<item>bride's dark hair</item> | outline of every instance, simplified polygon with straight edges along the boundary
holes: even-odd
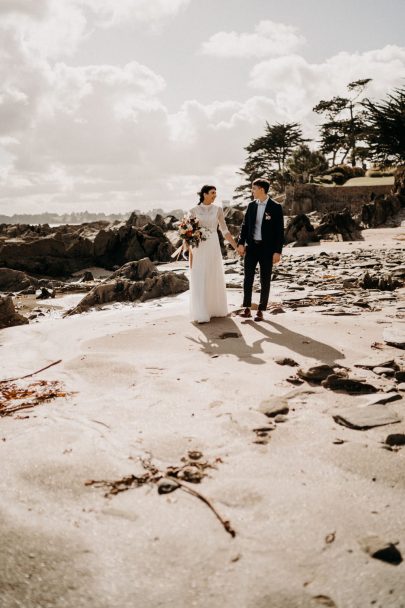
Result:
[[[212,185],[203,185],[203,186],[200,191],[200,192],[197,193],[199,197],[199,203],[197,204],[201,204],[204,200],[204,194],[208,194],[209,191],[213,189],[216,191],[216,187]]]

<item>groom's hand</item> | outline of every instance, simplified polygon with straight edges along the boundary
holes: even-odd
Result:
[[[239,255],[243,256],[245,252],[245,246],[243,245],[238,245],[237,250],[239,254]]]
[[[280,262],[281,258],[281,254],[279,253],[274,253],[272,258],[273,264],[278,264]]]

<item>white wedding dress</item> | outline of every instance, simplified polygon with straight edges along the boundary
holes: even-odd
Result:
[[[201,226],[207,228],[209,231],[207,240],[200,242],[199,246],[192,249],[192,266],[190,270],[190,312],[191,320],[202,323],[207,322],[213,317],[224,317],[228,314],[225,280],[221,251],[217,231],[218,225],[224,236],[229,233],[224,217],[223,209],[213,204],[205,205],[203,203],[192,208],[190,213],[198,218]]]

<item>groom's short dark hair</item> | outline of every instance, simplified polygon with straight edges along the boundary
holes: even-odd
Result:
[[[262,178],[258,178],[253,181],[252,184],[257,186],[263,188],[266,194],[268,193],[270,186],[270,182],[267,180]]]

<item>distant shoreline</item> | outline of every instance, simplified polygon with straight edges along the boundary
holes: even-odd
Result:
[[[146,211],[142,211],[135,209],[124,213],[111,214],[83,212],[58,214],[46,212],[39,214],[13,214],[12,216],[4,215],[0,215],[0,224],[19,224],[40,225],[47,224],[53,227],[61,225],[79,225],[90,222],[105,221],[109,222],[120,221],[126,221],[132,213],[139,215],[148,215],[153,220],[159,214],[164,217],[172,215],[180,218],[184,212],[179,209],[167,211],[160,209],[154,209]]]

